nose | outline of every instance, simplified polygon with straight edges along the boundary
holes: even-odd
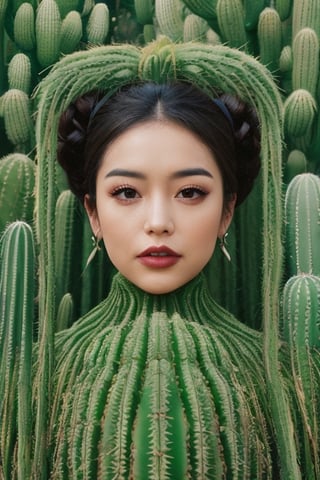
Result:
[[[174,222],[172,216],[172,210],[170,207],[169,202],[165,201],[162,197],[157,197],[151,200],[148,205],[144,227],[145,233],[149,234],[162,235],[171,235],[174,231]]]

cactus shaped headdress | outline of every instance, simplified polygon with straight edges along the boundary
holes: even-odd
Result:
[[[236,95],[256,109],[260,118],[261,130],[263,224],[263,312],[266,368],[277,406],[280,440],[287,442],[281,426],[286,420],[280,417],[284,410],[285,400],[277,390],[277,367],[279,291],[282,269],[281,230],[282,226],[281,174],[282,130],[282,105],[279,93],[270,74],[264,66],[252,57],[242,52],[225,46],[191,43],[174,44],[164,37],[142,48],[130,45],[119,45],[95,47],[87,51],[76,52],[59,61],[39,86],[36,94],[38,109],[36,132],[38,161],[37,226],[40,245],[40,274],[42,278],[40,297],[40,334],[43,344],[43,356],[50,363],[50,349],[52,344],[54,309],[54,212],[57,194],[55,188],[57,136],[59,118],[73,100],[91,90],[114,91],[123,86],[140,81],[150,81],[161,83],[175,80],[189,82],[211,95],[214,90]]]

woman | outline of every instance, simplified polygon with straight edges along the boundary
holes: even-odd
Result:
[[[240,51],[226,47],[197,44],[174,44],[162,38],[142,49],[129,45],[99,47],[64,57],[39,85],[37,128],[38,163],[37,206],[38,237],[40,244],[39,347],[36,352],[34,391],[35,419],[33,478],[151,479],[298,478],[313,469],[311,458],[317,458],[317,444],[308,441],[310,429],[305,411],[309,397],[296,394],[279,339],[279,291],[282,275],[281,136],[282,100],[269,72],[258,61]],[[96,239],[103,239],[113,263],[119,268],[107,298],[68,329],[54,336],[55,308],[55,255],[56,157],[59,119],[65,110],[59,132],[59,159],[68,173],[71,186],[86,207]],[[202,270],[218,241],[228,258],[224,240],[235,206],[245,198],[259,169],[259,134],[254,113],[230,96],[217,98],[222,91],[241,99],[260,112],[262,170],[261,181],[263,258],[262,283],[263,333],[248,328],[215,303],[208,291]],[[312,379],[317,375],[315,366],[310,364]]]
[[[172,479],[277,478],[278,470],[274,461],[273,428],[266,396],[260,334],[244,326],[216,304],[208,293],[202,270],[211,257],[218,239],[224,253],[228,256],[224,239],[235,208],[248,194],[259,171],[259,126],[254,110],[228,94],[214,100],[192,84],[176,82],[159,85],[148,82],[132,85],[101,98],[96,94],[89,94],[77,99],[64,114],[60,123],[58,159],[67,173],[71,189],[84,204],[97,242],[103,239],[109,257],[119,271],[106,300],[56,338],[55,402],[51,418],[52,478],[168,478]]]

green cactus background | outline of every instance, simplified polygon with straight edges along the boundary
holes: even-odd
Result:
[[[223,442],[228,457],[216,454],[216,478],[272,478],[264,464],[277,462],[282,479],[320,479],[320,326],[320,80],[320,0],[124,0],[0,0],[0,386],[0,479],[50,479],[46,456],[51,432],[46,412],[59,410],[51,395],[51,380],[54,357],[53,334],[69,327],[107,296],[115,271],[102,248],[87,267],[91,246],[89,224],[78,201],[68,189],[64,175],[45,149],[39,151],[37,141],[56,132],[56,126],[48,112],[61,113],[63,106],[46,84],[47,77],[61,92],[70,81],[69,102],[74,92],[85,91],[84,71],[79,78],[69,68],[69,54],[85,64],[88,52],[104,52],[101,46],[115,46],[109,68],[116,86],[137,78],[137,64],[141,78],[159,81],[172,76],[175,63],[191,78],[198,75],[204,89],[206,80],[206,56],[217,46],[221,72],[210,71],[207,77],[216,75],[217,87],[228,79],[228,89],[245,97],[245,80],[228,77],[230,63],[252,62],[261,64],[261,85],[252,74],[251,80],[257,98],[246,98],[261,107],[263,133],[267,139],[264,155],[268,160],[251,195],[237,211],[227,240],[233,262],[227,264],[218,250],[205,270],[211,296],[247,326],[262,332],[262,349],[279,458],[272,459],[272,452],[262,452],[249,474],[240,463],[271,432],[248,430],[247,446],[237,444],[226,432]],[[155,434],[157,428],[175,432],[182,443],[187,437],[182,425],[184,395],[188,398],[191,385],[186,378],[187,371],[181,360],[189,333],[185,331],[177,315],[166,335],[177,346],[173,352],[169,344],[160,345],[159,330],[166,327],[163,314],[150,317],[149,333],[159,340],[157,347],[146,342],[146,327],[141,318],[134,326],[140,343],[135,346],[126,331],[113,333],[114,362],[120,361],[116,348],[120,341],[126,345],[126,355],[148,359],[143,392],[138,407],[138,425],[133,443],[143,442],[143,425]],[[233,382],[243,384],[254,396],[250,378],[223,376],[206,376],[217,397],[216,408],[231,432],[246,416],[237,412],[238,393],[232,391]],[[59,469],[51,478],[130,478],[124,474],[117,476],[107,462],[102,468],[105,476],[97,477],[95,462],[84,466],[88,476],[69,476],[63,461],[66,447],[62,439]],[[143,462],[152,463],[150,452],[140,454],[133,468],[135,478],[176,478],[173,464],[152,464],[158,476],[141,472]],[[189,363],[193,350],[198,351],[204,365],[209,362],[206,337],[193,327]],[[151,403],[161,402],[168,415],[176,416],[176,425],[159,424],[148,416]],[[197,446],[201,439],[193,435],[191,460],[197,473],[185,478],[212,479],[212,471],[200,470]],[[157,372],[167,394],[156,398],[153,372]],[[176,383],[169,380],[176,371],[184,380],[184,387],[178,393]],[[192,43],[203,47],[197,64],[192,56]],[[61,382],[67,382],[73,360],[70,355]],[[81,409],[65,421],[71,427],[81,416]],[[206,395],[198,407],[209,423],[213,422],[205,411]],[[288,346],[286,361],[280,363],[282,341]],[[274,104],[263,104],[263,91],[265,87]],[[103,77],[97,69],[97,85],[106,88]],[[248,345],[249,352],[239,351],[239,359],[255,354]],[[177,471],[191,461],[181,457]],[[48,121],[45,125],[36,124],[38,114]],[[132,376],[132,390],[139,384],[137,377]],[[235,48],[234,55],[224,50],[224,46]],[[191,402],[186,415],[196,412]],[[78,402],[84,401],[87,393],[82,391]],[[91,422],[96,412],[92,410],[87,417]],[[171,397],[178,401],[169,407]],[[222,449],[218,441],[212,448]],[[224,461],[230,466],[226,475]],[[133,366],[142,372],[139,362]],[[201,375],[194,369],[194,379]]]

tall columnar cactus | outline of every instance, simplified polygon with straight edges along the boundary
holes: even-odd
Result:
[[[82,212],[80,208],[79,202],[70,190],[65,190],[59,196],[57,200],[55,212],[55,241],[56,255],[55,259],[56,283],[56,301],[58,306],[63,296],[67,293],[72,293],[74,300],[78,306],[80,303],[80,292],[82,245]]]
[[[280,16],[276,10],[271,8],[266,8],[260,13],[258,24],[258,38],[260,50],[260,61],[269,68],[271,72],[275,73],[279,68],[279,60],[281,52],[282,42],[282,33]]]
[[[305,442],[305,454],[307,463],[314,465],[310,472],[310,478],[317,478],[320,474],[320,460],[317,442],[319,441],[319,416],[318,407],[320,400],[320,396],[318,384],[319,372],[320,322],[320,277],[308,274],[300,274],[289,279],[284,288],[283,295],[283,305],[282,326],[283,336],[289,343],[293,377],[295,388],[299,392],[298,399],[302,413],[300,421],[303,427]]]
[[[35,254],[32,230],[25,222],[16,222],[9,225],[1,239],[0,264],[0,362],[0,446],[1,456],[0,477],[6,479],[18,478],[19,480],[31,478],[32,434],[32,407],[31,396],[32,384],[31,380],[32,372],[32,353],[35,289]],[[17,447],[14,443],[18,431],[19,441]]]
[[[290,275],[301,273],[320,275],[320,257],[319,253],[320,237],[320,177],[310,173],[306,173],[297,176],[291,181],[286,192],[285,205],[286,239],[286,256]]]

